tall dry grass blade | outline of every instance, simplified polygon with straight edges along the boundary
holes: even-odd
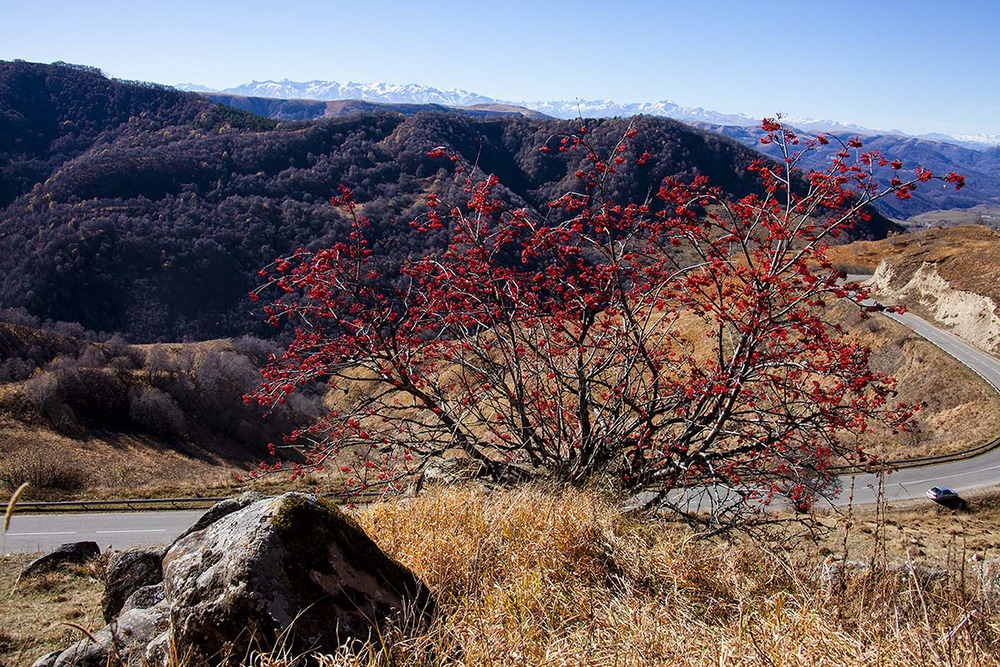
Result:
[[[3,531],[5,534],[8,530],[11,519],[14,513],[15,507],[21,495],[30,484],[26,482],[20,485],[15,491],[8,502],[3,523]]]

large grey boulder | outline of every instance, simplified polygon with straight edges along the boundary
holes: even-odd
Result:
[[[253,651],[271,652],[275,647],[294,658],[315,650],[333,653],[344,644],[389,636],[392,624],[410,628],[428,619],[434,604],[420,579],[382,552],[354,521],[333,504],[307,494],[291,493],[275,498],[240,501],[241,508],[231,503],[168,548],[160,561],[158,552],[124,552],[110,561],[106,610],[118,614],[106,627],[56,655],[39,658],[38,667],[85,667],[123,664],[129,667],[167,667],[175,663],[196,667],[245,664]]]
[[[206,528],[220,519],[228,515],[267,498],[263,493],[248,491],[236,497],[223,500],[210,507],[194,524],[179,536],[178,540],[183,538],[192,533]]]
[[[165,596],[170,608],[172,638],[180,656],[193,665],[235,664],[246,658],[251,650],[281,645],[296,655],[313,650],[333,651],[346,642],[367,640],[393,623],[413,623],[430,614],[433,604],[425,587],[416,576],[383,553],[351,518],[333,504],[308,494],[292,493],[252,504],[176,541],[165,554],[163,563]]]

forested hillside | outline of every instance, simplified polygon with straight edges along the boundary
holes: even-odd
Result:
[[[113,142],[119,129],[128,124],[132,132],[156,130],[193,121],[199,113],[212,108],[211,104],[197,97],[153,84],[125,84],[107,79],[97,69],[78,66],[48,66],[22,62],[0,62],[0,205],[4,206],[48,177],[63,164],[98,146]]]
[[[78,322],[90,330],[122,333],[132,343],[211,338],[263,331],[246,293],[258,283],[257,269],[297,247],[325,245],[346,232],[347,222],[327,201],[341,184],[349,186],[373,225],[371,232],[387,273],[401,256],[430,252],[442,239],[410,229],[409,221],[426,211],[426,196],[434,192],[445,201],[460,201],[464,182],[448,160],[431,158],[427,152],[441,146],[501,178],[509,202],[548,214],[547,202],[572,187],[583,157],[578,152],[540,151],[542,145],[558,146],[558,135],[578,128],[579,122],[504,117],[485,119],[446,113],[366,113],[319,121],[278,122],[165,88],[112,81],[90,68],[0,62],[0,171],[5,189],[0,201],[0,305],[19,307],[42,319]],[[642,202],[665,176],[690,177],[699,172],[737,197],[754,190],[754,177],[745,170],[756,153],[721,135],[696,130],[670,119],[639,117],[630,150],[653,155],[643,166],[628,160],[609,185],[621,196]],[[626,130],[629,120],[587,121],[592,143],[600,150],[610,149]],[[886,234],[888,222],[878,218],[858,235],[876,239]]]

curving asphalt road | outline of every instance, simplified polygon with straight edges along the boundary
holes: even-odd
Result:
[[[960,492],[1000,485],[1000,449],[995,449],[970,459],[897,470],[885,478],[883,493],[887,500],[903,500],[922,497],[928,488],[935,485],[946,486]],[[940,329],[918,316],[908,313],[883,313],[888,317],[908,327],[977,373],[996,390],[1000,393],[1000,360],[969,345],[953,334]],[[854,493],[853,500],[855,504],[867,504],[877,501],[878,477],[865,474],[854,477]],[[847,505],[850,499],[851,478],[842,478],[843,493],[834,502],[838,505]]]
[[[959,492],[1000,485],[1000,448],[969,459],[898,470],[880,480],[877,475],[863,474],[840,478],[841,494],[833,500],[833,505],[866,504],[877,502],[880,493],[888,501],[922,498],[927,489],[934,485],[947,486]],[[890,318],[912,330],[975,372],[1000,394],[1000,360],[969,345],[956,336],[913,314],[882,312],[883,316]],[[851,274],[845,277],[848,282],[864,282],[873,276],[865,274]],[[864,304],[875,303],[870,300]]]
[[[13,515],[9,532],[0,535],[0,553],[31,553],[51,550],[63,543],[87,540],[94,540],[103,548],[123,549],[136,546],[168,545],[203,513],[199,510],[177,511],[41,515]],[[929,487],[938,485],[951,487],[960,493],[1000,485],[1000,448],[973,458],[899,470],[885,477],[881,485],[881,494],[888,502],[922,498]],[[1000,392],[1000,361],[972,347],[953,335],[912,314],[885,314],[908,327],[969,367]],[[876,475],[860,474],[855,476],[840,478],[841,494],[833,500],[833,505],[870,504],[878,501],[880,481]]]

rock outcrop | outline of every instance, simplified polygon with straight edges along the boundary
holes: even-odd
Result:
[[[418,577],[383,553],[355,522],[331,503],[307,494],[291,493],[276,498],[242,501],[234,511],[216,511],[164,551],[159,570],[163,582],[150,582],[158,577],[149,567],[159,555],[154,552],[126,552],[112,558],[105,612],[112,612],[126,592],[116,617],[103,629],[62,652],[39,659],[37,667],[115,664],[164,666],[175,660],[194,666],[242,664],[252,651],[269,651],[277,647],[287,656],[303,656],[313,651],[333,652],[342,644],[387,636],[389,625],[410,626],[426,620],[433,611],[433,600]]]
[[[924,262],[910,275],[897,276],[897,271],[890,262],[883,261],[878,267],[871,279],[872,294],[886,304],[904,304],[912,311],[947,329],[968,343],[988,353],[995,354],[1000,352],[1000,315],[993,300],[986,296],[968,291],[955,289],[938,271],[934,263]]]
[[[102,610],[105,621],[110,622],[120,614],[126,601],[140,588],[162,583],[162,551],[131,549],[111,556],[105,569],[105,590],[102,599]]]

